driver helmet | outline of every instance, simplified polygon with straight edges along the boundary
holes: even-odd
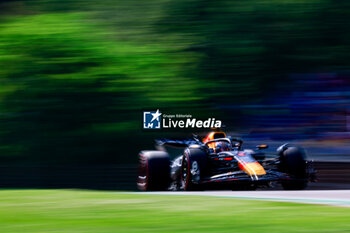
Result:
[[[217,153],[225,151],[229,151],[231,150],[230,143],[225,141],[219,141],[214,143],[216,144],[215,147],[214,152]]]
[[[220,141],[216,142],[211,142],[206,145],[215,153],[221,152],[223,151],[227,151],[231,150],[231,147],[229,142],[223,141]],[[208,134],[207,137],[202,141],[205,143],[214,139],[226,138],[226,134],[224,132],[216,131]]]
[[[226,134],[224,132],[218,131],[213,131],[215,132],[211,132],[204,138],[203,143],[205,143],[214,139],[222,138],[226,138]]]

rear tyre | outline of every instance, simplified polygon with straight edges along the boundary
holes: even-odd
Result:
[[[200,183],[205,176],[208,172],[208,162],[207,153],[204,149],[200,148],[190,148],[185,151],[182,161],[181,176],[182,187],[186,191],[198,190],[202,190],[203,186]]]
[[[286,190],[301,190],[306,188],[308,179],[307,178],[307,167],[305,157],[305,153],[303,149],[296,147],[290,147],[283,151],[280,155],[280,167],[281,171],[286,173],[290,175],[291,179],[281,182],[282,187]]]
[[[170,184],[170,159],[169,155],[165,152],[161,151],[141,151],[139,154],[139,163],[137,181],[138,190],[145,191],[167,190]]]

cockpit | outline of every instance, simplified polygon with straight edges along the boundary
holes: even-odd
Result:
[[[232,151],[233,149],[231,140],[228,138],[226,138],[226,134],[223,132],[212,132],[207,135],[207,137],[203,140],[203,144],[204,142],[212,152],[213,153],[217,153],[225,151]]]

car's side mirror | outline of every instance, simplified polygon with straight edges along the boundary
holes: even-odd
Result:
[[[261,150],[262,149],[267,149],[268,147],[268,145],[259,145],[258,144],[257,149]]]

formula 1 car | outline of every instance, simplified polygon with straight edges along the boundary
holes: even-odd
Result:
[[[267,148],[267,145],[260,145],[255,149],[242,149],[243,141],[227,136],[224,132],[216,131],[210,133],[201,141],[196,135],[193,139],[185,140],[172,140],[166,139],[156,140],[156,148],[159,150],[149,151],[141,151],[139,154],[139,166],[137,180],[138,189],[143,191],[160,190],[182,190],[227,189],[238,190],[242,189],[251,190],[264,186],[270,186],[276,183],[280,183],[285,190],[296,190],[305,189],[309,181],[315,181],[315,172],[312,167],[312,163],[306,160],[306,155],[302,148],[285,144],[279,147],[276,154],[270,157],[261,151]],[[185,148],[182,154],[171,161],[169,154],[166,149],[167,146],[181,148]]]

